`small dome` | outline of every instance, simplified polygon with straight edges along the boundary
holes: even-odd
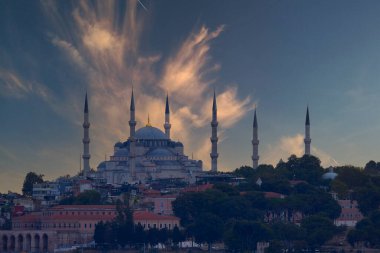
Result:
[[[327,180],[334,180],[338,175],[338,174],[334,172],[332,167],[330,167],[328,172],[323,174],[322,177],[322,179]]]
[[[106,169],[106,162],[104,161],[100,163],[97,168],[98,170],[102,170]]]
[[[170,150],[162,148],[157,148],[153,150],[148,153],[147,155],[151,157],[166,156],[172,156],[173,154]]]
[[[116,147],[120,148],[124,145],[123,144],[122,142],[118,142],[113,146]]]
[[[175,146],[179,147],[183,147],[183,144],[180,142],[176,142]]]
[[[166,135],[160,129],[147,125],[146,127],[140,128],[140,129],[136,131],[135,136],[136,139],[149,140],[166,140],[168,139]]]

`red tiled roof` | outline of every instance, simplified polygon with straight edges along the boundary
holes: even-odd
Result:
[[[301,183],[306,183],[307,185],[307,182],[303,180],[290,180],[289,182],[291,186],[293,186],[297,185]]]
[[[21,216],[15,217],[12,219],[14,223],[15,222],[36,222],[40,220],[41,218],[41,213],[32,213],[30,214],[23,215]]]
[[[285,195],[279,193],[273,192],[264,192],[265,199],[266,198],[285,198]]]
[[[51,208],[49,209],[52,210],[59,210],[70,211],[75,209],[76,210],[93,210],[100,211],[107,210],[107,211],[111,209],[113,210],[117,210],[116,209],[115,205],[58,205]]]
[[[147,195],[145,196],[150,195],[151,196],[156,195],[160,195],[161,194],[160,191],[155,190],[151,189],[146,190],[144,191],[144,195]]]
[[[155,196],[151,197],[155,199],[158,198],[163,198],[166,199],[164,198],[171,199],[176,199],[177,197],[177,195],[173,195],[175,194],[171,195],[167,195]]]
[[[135,211],[133,215],[135,221],[144,220],[175,220],[179,221],[179,218],[175,216],[169,216],[156,214],[152,212],[144,211]]]
[[[183,189],[182,192],[200,192],[205,191],[212,188],[213,186],[213,184],[205,184],[201,185],[191,186]]]

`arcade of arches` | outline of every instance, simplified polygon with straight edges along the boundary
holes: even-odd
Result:
[[[55,237],[55,233],[52,233],[48,231],[10,231],[12,230],[7,231],[3,230],[4,231],[0,231],[0,252],[52,252],[54,249],[54,245],[52,245],[53,238]]]

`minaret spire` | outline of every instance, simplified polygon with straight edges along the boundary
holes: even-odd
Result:
[[[217,141],[218,143],[217,130],[218,125],[217,116],[217,107],[215,91],[214,89],[213,105],[212,108],[212,120],[211,122],[212,134],[210,139],[212,144],[212,147],[210,155],[211,159],[211,171],[213,172],[217,172],[217,160],[219,155],[217,151]]]
[[[256,169],[258,166],[259,159],[258,150],[259,141],[258,136],[258,126],[256,112],[256,108],[254,112],[253,129],[253,137],[252,141],[253,151],[252,157],[253,165],[253,169]]]
[[[170,121],[170,115],[169,100],[168,95],[167,93],[166,100],[165,114],[165,118],[164,127],[166,136],[170,139],[170,130],[171,126]]]
[[[83,176],[86,177],[90,171],[90,167],[89,162],[91,156],[89,152],[89,142],[90,144],[89,131],[90,126],[89,119],[89,112],[88,107],[87,92],[86,92],[84,108],[84,121],[83,125],[84,135],[82,142],[83,142],[83,153],[82,157],[83,161]]]
[[[130,118],[129,122],[130,130],[130,138],[129,136],[130,143],[129,162],[129,167],[132,180],[135,180],[135,133],[135,128],[136,124],[135,117],[135,108],[134,99],[133,86],[132,88],[131,100],[130,105]]]
[[[310,127],[309,110],[307,105],[306,119],[305,124],[305,137],[304,141],[305,145],[305,155],[311,155],[310,146],[311,142],[310,133]]]

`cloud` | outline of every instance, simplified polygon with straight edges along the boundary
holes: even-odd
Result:
[[[304,136],[299,133],[293,136],[287,136],[281,137],[279,141],[274,145],[268,145],[263,153],[263,163],[273,164],[275,166],[279,161],[281,159],[285,161],[293,154],[299,157],[304,156]],[[319,158],[323,167],[335,166],[340,164],[328,154],[320,149],[311,145],[312,154]]]
[[[94,168],[103,158],[105,153],[111,153],[114,142],[127,139],[129,134],[129,104],[132,84],[135,92],[137,128],[145,125],[148,113],[154,126],[162,128],[164,117],[165,94],[169,92],[171,113],[172,139],[182,141],[189,156],[193,152],[198,159],[205,159],[205,168],[209,167],[209,145],[212,93],[214,86],[217,92],[218,108],[221,137],[224,130],[232,127],[253,108],[250,96],[239,98],[237,85],[218,83],[217,75],[222,65],[213,61],[211,55],[211,43],[220,36],[224,30],[223,24],[214,30],[204,26],[196,28],[171,52],[167,55],[162,52],[148,55],[141,53],[139,46],[141,42],[141,36],[144,32],[145,14],[137,15],[138,1],[134,0],[120,6],[118,1],[80,1],[69,11],[61,12],[56,1],[41,1],[42,9],[53,29],[47,33],[52,44],[68,59],[75,70],[81,72],[86,81],[86,87],[69,87],[61,94],[62,100],[56,103],[65,104],[65,114],[80,127],[84,90],[88,90],[89,96],[91,129],[90,127],[92,162]],[[73,113],[66,113],[71,109]]]
[[[51,97],[49,89],[44,85],[38,82],[34,81],[29,81],[24,79],[19,76],[16,72],[2,69],[0,69],[0,95],[5,96],[9,96],[17,98],[22,98],[28,95],[34,95],[39,97],[46,101],[50,99]]]

